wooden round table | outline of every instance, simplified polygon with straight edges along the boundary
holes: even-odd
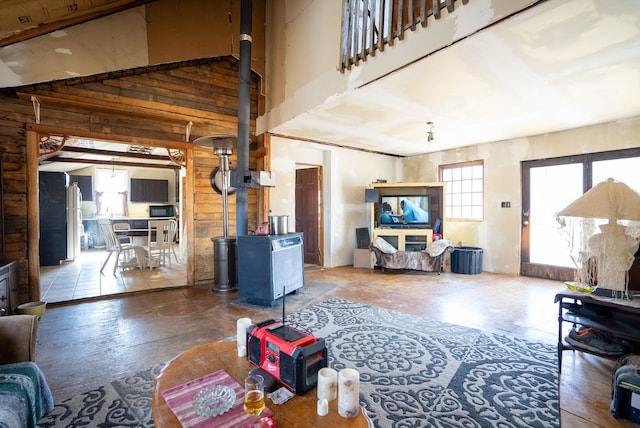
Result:
[[[168,406],[162,395],[162,391],[222,369],[243,386],[246,374],[255,367],[248,362],[245,357],[237,357],[236,341],[209,343],[192,348],[179,355],[168,363],[154,382],[152,410],[155,425],[160,428],[181,427],[180,423]],[[274,412],[273,417],[276,421],[279,428],[332,426],[337,427],[370,427],[370,420],[361,412],[357,418],[349,419],[339,417],[337,409],[337,399],[329,403],[329,414],[325,416],[317,416],[317,401],[316,388],[301,395],[297,395],[285,403],[277,405],[266,398],[267,407]]]

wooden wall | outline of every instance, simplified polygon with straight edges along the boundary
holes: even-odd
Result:
[[[190,285],[210,284],[213,280],[213,246],[210,238],[222,235],[222,199],[211,187],[209,177],[213,168],[218,165],[218,158],[210,150],[196,149],[192,143],[196,138],[208,135],[237,133],[238,64],[236,58],[227,57],[194,60],[32,85],[0,91],[0,145],[4,148],[2,173],[5,211],[6,258],[19,260],[20,301],[39,299],[39,267],[37,262],[38,222],[37,191],[37,172],[32,164],[37,163],[37,141],[33,135],[65,135],[136,143],[182,150],[186,155],[185,200],[187,204],[180,220],[186,222],[188,235],[192,237],[188,253],[188,280]],[[251,128],[254,133],[259,101],[259,77],[253,74],[251,85]],[[249,230],[253,230],[257,221],[258,190],[249,189]],[[229,198],[230,235],[235,235],[235,196]],[[40,102],[40,123],[36,123],[32,95]],[[250,155],[250,168],[256,168],[256,147],[253,143]],[[191,121],[190,138],[186,141],[186,126]],[[234,168],[236,155],[235,150],[231,160]]]

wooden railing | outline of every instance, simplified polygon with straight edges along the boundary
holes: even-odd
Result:
[[[456,3],[467,4],[469,0],[343,0],[343,12],[341,45],[340,70],[350,69],[352,65],[358,65],[360,61],[366,61],[367,56],[375,56],[376,51],[383,51],[386,45],[392,46],[396,39],[403,40],[405,31],[409,30],[414,31],[418,25],[426,28],[428,17],[432,15],[436,19],[441,18],[441,11],[446,8],[449,13],[454,11]]]

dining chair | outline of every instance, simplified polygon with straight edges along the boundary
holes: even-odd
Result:
[[[169,267],[172,268],[171,259],[172,243],[175,233],[175,225],[172,227],[172,220],[151,220],[147,223],[149,224],[148,238],[146,250],[147,252],[147,266],[152,269],[161,265],[166,265],[168,260]]]
[[[123,244],[133,244],[132,238],[129,236],[125,234],[120,234],[117,232],[125,232],[130,230],[130,226],[129,223],[125,222],[115,222],[117,223],[113,223],[113,229],[119,241]]]
[[[175,219],[170,219],[171,227],[170,239],[169,239],[171,254],[172,252],[175,258],[176,262],[176,263],[180,263],[175,248],[176,243],[177,227],[178,227],[177,222]]]
[[[102,272],[111,257],[115,252],[115,261],[113,269],[114,275],[119,266],[123,269],[137,267],[142,270],[143,257],[141,257],[144,251],[143,247],[131,244],[121,243],[115,233],[111,220],[107,218],[101,218],[97,220],[99,228],[105,240],[108,253],[108,256],[101,267],[100,272]],[[133,258],[129,252],[134,251],[135,255]],[[121,261],[121,256],[123,257]]]

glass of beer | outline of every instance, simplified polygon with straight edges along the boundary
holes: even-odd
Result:
[[[244,409],[246,413],[252,416],[259,415],[263,410],[265,406],[264,393],[264,381],[263,377],[257,374],[250,374],[245,380],[245,386]]]

